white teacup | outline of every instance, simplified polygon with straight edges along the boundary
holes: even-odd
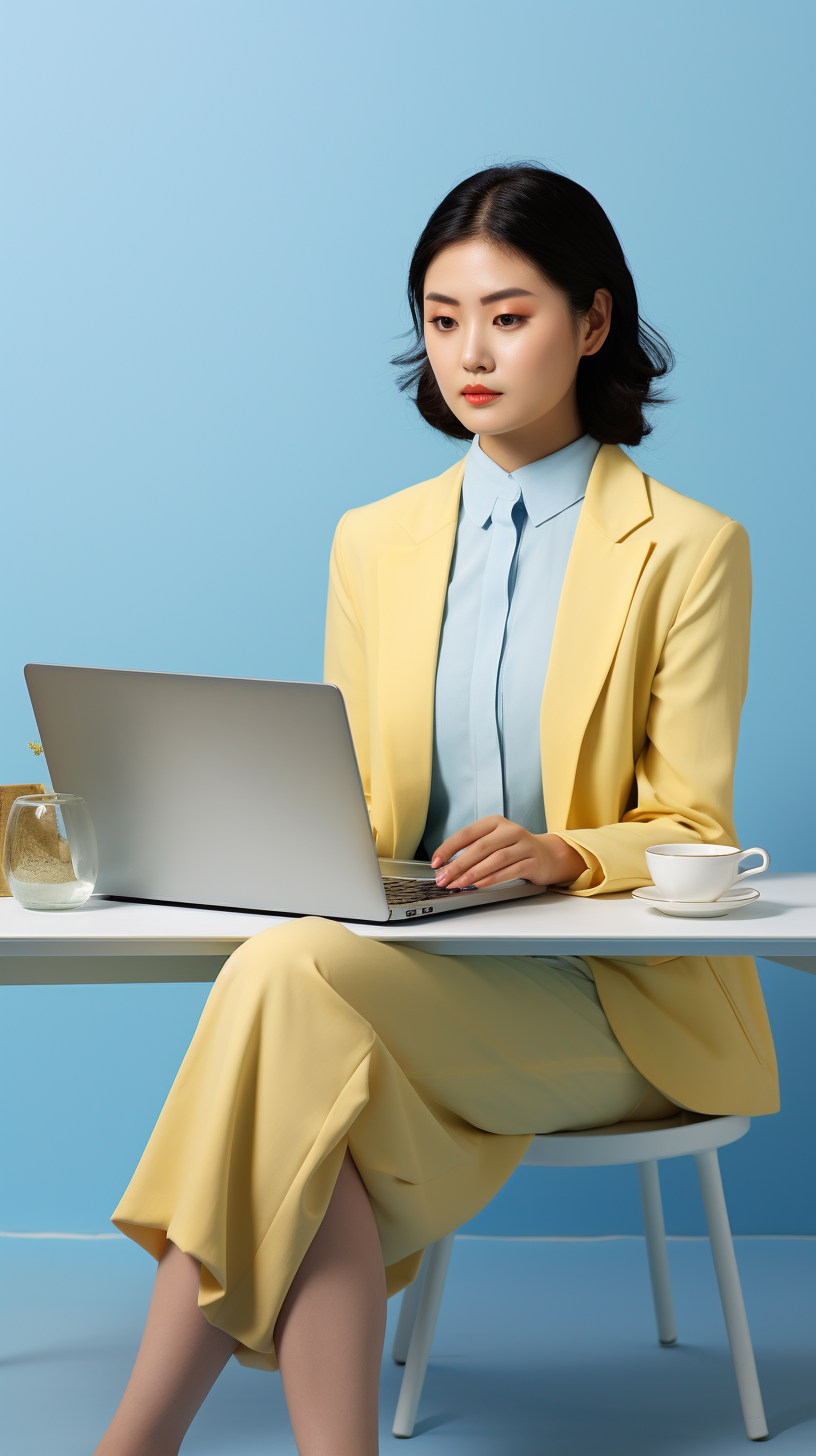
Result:
[[[667,900],[695,902],[711,902],[716,900],[737,882],[766,870],[770,863],[770,857],[765,850],[757,847],[745,850],[725,846],[697,844],[671,844],[656,845],[645,852],[649,872],[656,887]],[[740,861],[751,855],[761,855],[763,863],[756,867],[739,872]]]

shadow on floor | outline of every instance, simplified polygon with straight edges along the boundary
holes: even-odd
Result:
[[[655,1341],[644,1250],[637,1242],[559,1245],[479,1238],[456,1243],[412,1448],[400,1441],[399,1450],[421,1456],[745,1456],[749,1452],[708,1247],[697,1242],[670,1246],[681,1344],[662,1350]],[[152,1283],[151,1262],[125,1242],[0,1249],[0,1403],[4,1409],[0,1448],[14,1456],[89,1456],[114,1411],[135,1355]],[[816,1335],[811,1314],[816,1300],[816,1244],[761,1241],[740,1245],[738,1255],[774,1452],[779,1456],[812,1456],[816,1448]],[[229,1364],[184,1441],[184,1456],[296,1456],[279,1378]],[[402,1373],[386,1355],[381,1381],[381,1439],[383,1453],[399,1449],[390,1433]],[[400,1301],[391,1301],[388,1352]]]
[[[650,1352],[627,1350],[581,1362],[551,1362],[547,1367],[528,1365],[463,1368],[458,1360],[437,1360],[429,1369],[415,1435],[424,1437],[422,1451],[441,1451],[454,1444],[427,1440],[444,1424],[460,1449],[464,1437],[468,1453],[490,1452],[492,1456],[556,1456],[636,1456],[685,1456],[689,1453],[728,1453],[748,1450],[730,1355],[717,1349],[678,1346],[650,1358]],[[774,1355],[765,1351],[758,1364],[772,1442],[786,1432],[802,1431],[801,1454],[815,1450],[804,1430],[816,1417],[813,1356],[788,1351]],[[384,1412],[394,1410],[399,1383],[384,1378],[383,1401]]]

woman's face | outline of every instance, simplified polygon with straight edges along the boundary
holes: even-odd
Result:
[[[425,276],[424,335],[428,359],[446,404],[464,426],[483,437],[526,431],[548,416],[574,418],[570,439],[580,433],[575,396],[575,381],[580,358],[599,349],[608,332],[612,300],[607,290],[598,290],[589,313],[575,323],[563,294],[550,284],[526,257],[502,249],[486,239],[477,238],[448,247],[435,257]]]

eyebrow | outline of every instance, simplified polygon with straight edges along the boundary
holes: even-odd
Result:
[[[523,296],[535,296],[531,291],[520,288],[507,288],[480,298],[480,304],[485,305],[511,298]],[[459,306],[459,301],[449,296],[438,293],[432,292],[426,295],[426,300],[436,302]]]

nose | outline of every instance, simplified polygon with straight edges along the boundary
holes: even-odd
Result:
[[[487,337],[478,319],[474,319],[463,332],[463,339],[462,366],[467,372],[475,374],[491,373],[495,369],[495,364]]]

